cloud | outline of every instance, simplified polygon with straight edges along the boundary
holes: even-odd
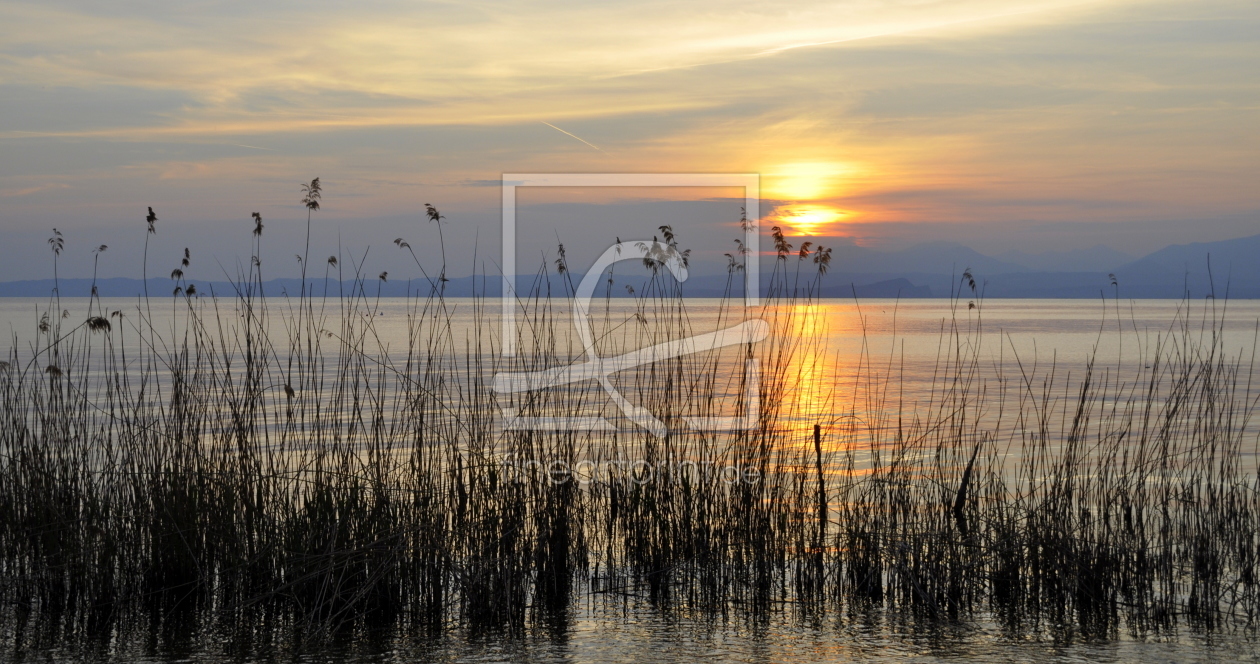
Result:
[[[843,209],[854,235],[873,242],[882,237],[948,237],[960,228],[1023,228],[1049,223],[1071,245],[1071,222],[1106,224],[1195,218],[1221,221],[1260,207],[1253,180],[1260,167],[1260,135],[1254,131],[1260,57],[1252,37],[1260,27],[1260,5],[1232,0],[1195,2],[1104,0],[1067,5],[1039,0],[1016,7],[995,0],[806,2],[780,6],[758,2],[506,3],[378,3],[351,7],[319,0],[292,6],[226,2],[181,6],[152,3],[6,3],[0,7],[0,186],[0,229],[124,217],[164,196],[169,216],[182,207],[213,218],[238,219],[255,209],[281,211],[294,207],[293,185],[320,174],[328,185],[329,217],[414,216],[417,200],[430,200],[455,217],[497,218],[501,172],[762,172],[765,198],[818,197]],[[821,183],[785,183],[804,164],[836,164]],[[1238,224],[1212,220],[1184,233],[1230,233]],[[34,196],[46,182],[72,182],[55,196]],[[601,153],[540,123],[544,120],[601,148]],[[1019,232],[978,236],[1018,246]]]
[[[48,183],[46,184],[14,189],[0,189],[0,197],[17,197],[26,196],[46,191],[62,189],[67,189],[70,185],[63,183]]]
[[[748,59],[767,58],[811,45],[844,43],[933,30],[949,31],[958,24],[1024,22],[1034,15],[1055,10],[1057,2],[1027,2],[1016,15],[998,0],[940,0],[924,2],[797,3],[789,9],[756,2],[669,3],[656,1],[581,6],[564,3],[521,5],[388,5],[372,8],[304,4],[299,15],[288,8],[223,4],[177,10],[141,4],[105,8],[95,3],[9,4],[0,10],[4,48],[0,71],[7,80],[30,85],[138,87],[193,98],[163,129],[252,131],[434,122],[494,123],[546,116],[552,121],[657,109],[696,107],[696,100],[683,101],[675,91],[652,91],[643,75]],[[584,104],[581,89],[623,89],[619,99]],[[597,84],[599,80],[627,76],[637,81]],[[570,100],[561,111],[554,102],[557,96]]]
[[[147,87],[115,85],[54,86],[26,84],[0,84],[0,132],[19,133],[26,135],[97,129],[142,128],[162,125],[170,122],[171,117],[196,106],[195,99],[179,90],[163,90]]]

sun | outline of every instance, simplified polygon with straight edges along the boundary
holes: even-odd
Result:
[[[797,235],[826,235],[830,226],[844,218],[847,213],[832,206],[829,201],[841,195],[846,179],[852,178],[857,169],[852,165],[829,161],[801,161],[778,164],[765,169],[765,191],[768,196],[781,202],[770,216],[770,221],[783,228],[787,232]]]
[[[820,204],[793,204],[777,207],[770,219],[776,224],[787,229],[798,235],[816,235],[825,234],[827,227],[845,217],[843,212],[834,208]]]

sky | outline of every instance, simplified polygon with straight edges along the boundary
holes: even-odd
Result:
[[[368,271],[415,272],[414,263],[391,242],[404,237],[428,266],[446,249],[451,274],[496,273],[503,173],[760,173],[763,226],[781,225],[792,237],[889,249],[933,241],[960,242],[985,253],[1067,251],[1105,244],[1135,257],[1171,244],[1260,234],[1260,4],[1253,0],[1026,2],[988,0],[796,2],[731,1],[590,3],[586,2],[0,2],[0,281],[52,277],[48,238],[56,227],[66,238],[58,269],[61,277],[92,276],[94,247],[109,245],[98,261],[101,276],[140,276],[148,206],[160,217],[149,248],[150,274],[162,274],[190,247],[194,275],[213,280],[237,272],[253,252],[251,212],[260,212],[266,226],[259,250],[271,276],[295,276],[308,222],[298,185],[319,176],[325,196],[311,223],[311,254],[354,256]],[[612,237],[646,237],[667,222],[715,262],[738,234],[739,194],[730,190],[536,191],[521,195],[522,259],[550,260],[565,239],[573,260],[592,259]],[[428,202],[446,215],[441,242],[423,213]]]

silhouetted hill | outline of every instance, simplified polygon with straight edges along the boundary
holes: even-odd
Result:
[[[1260,235],[1225,241],[1172,245],[1118,268],[1115,273],[1120,281],[1122,292],[1132,293],[1136,297],[1166,297],[1170,295],[1149,295],[1146,293],[1183,292],[1188,291],[1193,297],[1201,297],[1214,291],[1218,296],[1243,297],[1260,297]]]
[[[994,257],[1007,263],[1021,266],[1032,272],[1096,272],[1107,273],[1112,272],[1119,266],[1133,261],[1135,257],[1104,245],[1096,245],[1086,249],[1079,250],[1033,253],[1014,251],[999,254]]]
[[[844,286],[824,288],[822,297],[836,297],[855,296],[859,298],[929,298],[933,296],[930,286],[916,286],[903,277],[864,285],[851,284],[848,294],[844,292]]]
[[[909,273],[959,274],[967,268],[991,274],[1026,271],[1023,266],[989,257],[961,244],[946,242],[934,242],[921,244],[898,250],[881,250],[852,245],[840,245],[833,248],[832,265],[846,273],[861,274],[888,274],[897,275]]]

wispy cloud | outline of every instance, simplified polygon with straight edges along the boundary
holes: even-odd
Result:
[[[150,124],[156,135],[219,130],[233,132],[441,122],[500,123],[545,113],[552,118],[586,117],[697,106],[689,95],[648,85],[588,90],[600,98],[594,104],[583,91],[593,80],[775,55],[788,50],[927,31],[948,31],[958,24],[1026,20],[1028,15],[1061,9],[1060,3],[1035,0],[1016,13],[997,0],[939,0],[908,5],[882,2],[838,3],[810,2],[780,8],[753,2],[680,4],[648,2],[588,6],[579,10],[563,4],[392,7],[375,11],[331,5],[305,11],[297,25],[284,8],[187,9],[177,14],[123,9],[86,3],[61,5],[9,4],[0,9],[0,39],[4,44],[0,70],[7,82],[76,87],[121,86],[180,92],[197,101]]]
[[[47,191],[63,189],[68,189],[70,185],[63,183],[50,183],[33,186],[11,189],[0,189],[0,197],[7,197],[5,198],[27,196]]]
[[[295,205],[286,187],[319,174],[354,202],[355,215],[413,215],[418,185],[454,214],[496,216],[498,175],[505,172],[712,171],[763,173],[763,194],[783,206],[810,197],[844,211],[845,226],[865,238],[909,224],[947,236],[961,223],[1015,229],[1043,222],[1137,223],[1143,219],[1229,218],[1260,207],[1253,180],[1260,167],[1260,135],[1255,132],[1260,5],[1242,0],[1095,0],[1083,2],[972,0],[859,0],[775,5],[753,0],[597,4],[395,3],[348,6],[320,0],[304,3],[301,13],[259,2],[160,7],[61,0],[0,5],[0,187],[0,229],[129,210],[161,190],[180,204],[237,219],[236,200],[263,198],[257,207]],[[74,182],[74,188],[43,196],[52,182]]]

